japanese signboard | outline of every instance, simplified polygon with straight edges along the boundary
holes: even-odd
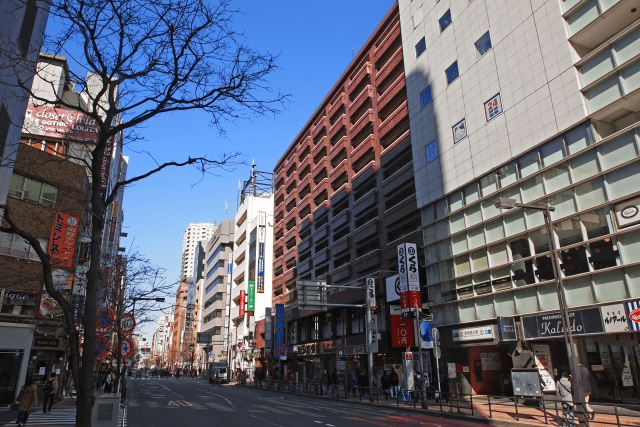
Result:
[[[247,304],[247,310],[250,316],[252,316],[254,311],[255,311],[255,304],[256,292],[255,282],[253,281],[249,281],[248,283]]]
[[[102,162],[101,167],[101,186],[106,189],[109,179],[109,173],[110,171],[114,145],[113,138],[110,138],[107,143],[105,148]]]
[[[365,279],[366,287],[367,297],[369,301],[369,306],[373,312],[374,310],[375,312],[376,304],[376,297],[375,282],[375,278],[369,277]]]
[[[275,358],[280,358],[279,353],[280,349],[284,344],[284,304],[276,304],[275,308],[276,310],[275,319],[275,323],[274,337],[275,339],[274,348]]]
[[[78,218],[61,212],[55,212],[50,237],[48,251],[52,265],[69,269],[72,265],[76,239],[78,231]]]
[[[600,307],[602,317],[604,325],[605,332],[608,333],[629,332],[629,325],[627,321],[627,317],[624,305],[620,303]]]
[[[371,313],[370,327],[369,332],[368,342],[372,352],[375,354],[378,353],[378,329],[377,314]]]
[[[393,275],[385,279],[386,289],[386,298],[387,302],[398,301],[400,300],[400,284],[399,275]]]
[[[409,306],[412,310],[416,307],[422,307],[418,267],[418,256],[416,243],[405,243],[407,257],[406,258],[408,284],[409,300]]]
[[[410,309],[408,288],[407,265],[407,260],[405,244],[403,243],[397,246],[398,258],[399,284],[400,297],[401,301],[402,317],[409,317]]]
[[[485,326],[475,327],[470,328],[458,329],[453,329],[452,333],[454,342],[465,341],[481,340],[490,339],[494,338],[493,326],[489,325]]]
[[[491,120],[503,112],[500,93],[498,93],[490,99],[484,103],[486,120],[487,122]]]
[[[390,317],[392,340],[392,347],[401,347],[414,346],[413,321],[410,319],[402,318],[400,306],[391,305],[390,308]]]
[[[239,300],[239,314],[240,316],[244,316],[245,312],[245,306],[246,294],[244,290],[242,290],[240,291]]]
[[[36,106],[28,103],[23,126],[23,132],[28,134],[47,137],[61,138],[69,140],[96,142],[98,138],[99,127],[95,119],[87,116],[81,112],[62,108],[55,108],[48,106]]]

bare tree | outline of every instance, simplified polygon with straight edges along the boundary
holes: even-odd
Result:
[[[228,169],[237,163],[239,153],[224,154],[217,158],[192,157],[160,163],[153,169],[140,175],[120,180],[112,186],[104,188],[99,177],[109,140],[123,133],[130,137],[135,128],[164,113],[197,110],[209,112],[211,124],[222,133],[226,122],[279,113],[288,96],[272,92],[265,78],[277,69],[276,56],[256,52],[245,45],[242,35],[232,29],[232,19],[238,12],[230,8],[230,0],[65,0],[50,0],[50,16],[62,26],[60,32],[45,38],[42,51],[74,59],[83,72],[75,72],[73,67],[69,68],[70,78],[82,95],[83,102],[58,96],[52,97],[33,92],[28,81],[19,80],[19,86],[28,91],[33,103],[80,111],[96,123],[98,131],[97,139],[84,160],[92,178],[86,207],[90,214],[91,228],[90,261],[86,277],[86,294],[82,324],[84,343],[81,349],[71,305],[53,286],[51,261],[37,239],[20,226],[20,221],[7,210],[0,231],[18,234],[33,247],[41,261],[46,290],[62,307],[66,326],[69,333],[70,364],[77,389],[77,426],[90,426],[94,389],[97,295],[102,286],[102,238],[106,210],[124,187],[144,179],[167,168],[191,165],[203,174],[215,169]],[[38,69],[39,78],[46,82],[50,77]]]

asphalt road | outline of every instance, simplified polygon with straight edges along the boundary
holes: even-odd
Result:
[[[295,427],[396,426],[454,427],[476,426],[480,424],[440,418],[387,407],[379,407],[319,398],[291,395],[231,385],[213,386],[203,379],[149,379],[147,380],[131,380],[130,385],[130,400],[128,406],[128,427],[152,426],[156,427],[171,426],[196,427],[200,426],[269,427]]]

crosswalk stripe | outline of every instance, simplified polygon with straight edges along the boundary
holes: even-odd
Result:
[[[34,412],[30,413],[27,423],[29,425],[75,425],[76,419],[76,408],[65,409],[55,409],[49,414],[44,414],[41,412]],[[123,412],[120,411],[118,419],[118,426],[123,426]],[[15,427],[17,421],[12,421],[4,424],[4,427]],[[124,425],[126,427],[127,425],[127,418],[125,414]]]

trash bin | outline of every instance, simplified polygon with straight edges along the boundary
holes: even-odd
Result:
[[[118,427],[120,404],[120,393],[114,393],[112,394],[105,394],[96,396],[95,403],[92,410],[92,427]]]

